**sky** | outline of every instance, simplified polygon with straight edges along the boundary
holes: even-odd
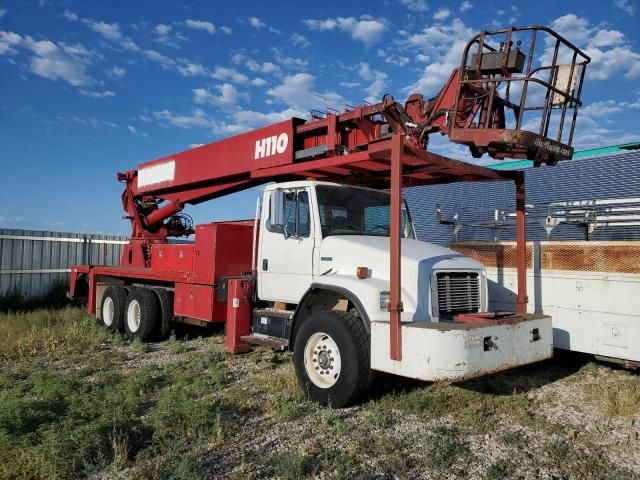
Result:
[[[365,2],[312,2],[190,1],[188,5],[168,0],[140,1],[0,0],[0,166],[3,178],[0,190],[0,227],[129,234],[129,221],[122,220],[121,187],[114,175],[147,161],[294,116],[309,119],[309,111],[379,101],[386,92],[402,102],[411,92],[434,96],[460,61],[461,48],[477,31],[512,25],[544,25],[552,27],[591,56],[574,143],[577,150],[640,140],[640,2],[636,0],[603,0],[514,2],[459,0],[444,3],[425,0],[372,0]],[[253,217],[258,190],[253,189],[187,209],[198,223],[224,219]],[[439,138],[429,148],[461,160],[469,158],[463,148]]]

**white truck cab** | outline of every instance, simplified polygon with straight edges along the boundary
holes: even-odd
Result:
[[[297,181],[269,185],[263,193],[257,253],[257,296],[262,305],[254,314],[252,339],[258,344],[261,336],[284,336],[293,350],[297,373],[304,390],[313,398],[338,406],[349,402],[365,389],[370,368],[422,380],[460,380],[548,358],[552,355],[551,318],[531,315],[518,322],[464,323],[455,321],[457,315],[486,312],[488,303],[486,271],[482,264],[449,249],[417,240],[407,204],[403,205],[401,250],[402,342],[402,360],[390,360],[389,334],[390,244],[390,195],[384,191],[317,181]]]

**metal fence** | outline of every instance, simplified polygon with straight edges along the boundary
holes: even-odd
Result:
[[[47,294],[55,283],[68,280],[71,264],[114,265],[119,263],[123,247],[129,237],[123,236],[10,229],[0,229],[0,296],[16,291],[27,297],[35,297]]]

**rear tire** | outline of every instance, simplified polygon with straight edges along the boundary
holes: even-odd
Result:
[[[147,341],[151,339],[160,319],[160,306],[158,298],[154,292],[146,288],[134,288],[130,292],[127,298],[125,310],[125,330],[129,336],[136,337],[143,341]]]
[[[127,291],[124,287],[118,286],[109,286],[105,291],[102,298],[101,309],[101,322],[104,327],[113,332],[122,331],[124,327],[125,306],[127,297]]]
[[[309,399],[336,408],[340,408],[353,403],[367,390],[370,378],[370,339],[361,320],[350,312],[334,311],[321,311],[313,314],[303,322],[296,336],[294,348],[294,363],[299,383]]]
[[[157,295],[160,307],[160,321],[158,327],[158,336],[161,341],[169,337],[172,327],[172,321],[174,316],[173,303],[173,294],[169,291],[163,288],[153,288],[152,291]]]

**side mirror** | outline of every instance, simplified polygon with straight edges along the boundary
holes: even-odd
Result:
[[[285,224],[285,194],[283,190],[278,189],[271,192],[270,205],[270,221],[271,227],[283,227]]]

